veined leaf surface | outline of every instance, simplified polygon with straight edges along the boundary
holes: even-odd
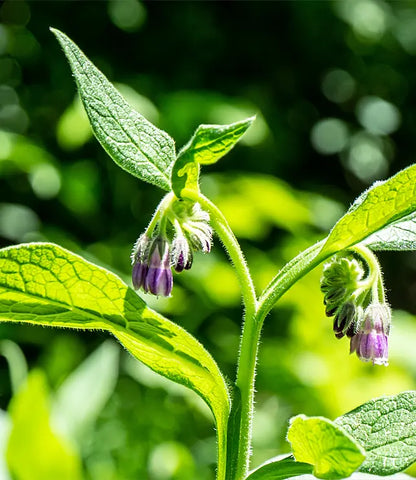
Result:
[[[322,253],[328,255],[347,248],[362,241],[371,235],[406,217],[416,210],[416,165],[412,165],[398,173],[385,182],[377,182],[357,199],[346,214],[335,225],[322,249]]]
[[[227,387],[215,361],[196,339],[179,326],[147,307],[144,301],[115,275],[54,244],[34,243],[10,247],[0,250],[0,321],[7,321],[39,325],[109,331],[138,359],[158,373],[197,392],[209,404],[217,423],[220,456],[226,453],[223,451],[229,407],[229,400]]]
[[[396,251],[405,250],[416,250],[416,213],[413,213],[399,220],[376,232],[365,239],[363,243],[372,250],[392,250]]]
[[[352,411],[338,418],[335,423],[339,425],[361,444],[367,452],[365,460],[359,471],[381,475],[390,475],[405,469],[416,461],[416,391],[408,391],[392,396],[383,397],[371,400]]]
[[[288,432],[287,439],[291,443],[294,457],[299,462],[304,462],[313,465],[313,472],[316,477],[323,479],[342,479],[350,476],[362,463],[365,458],[365,452],[357,442],[347,433],[340,427],[324,417],[307,417],[304,415],[299,415],[291,419],[290,426]]]
[[[198,186],[200,165],[206,165],[215,163],[232,149],[254,121],[256,117],[251,117],[247,119],[227,125],[200,125],[188,143],[181,150],[173,167],[172,174],[172,187],[176,195],[180,198],[182,190],[187,189],[194,190],[198,190]]]
[[[157,128],[131,107],[103,74],[65,34],[55,29],[51,29],[61,45],[68,60],[75,78],[81,98],[96,137],[107,152],[118,165],[126,171],[142,180],[149,182],[166,190],[170,190],[170,175],[173,164],[176,157],[173,139],[165,132]]]

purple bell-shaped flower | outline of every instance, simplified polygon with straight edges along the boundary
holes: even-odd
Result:
[[[356,352],[360,360],[367,362],[371,361],[375,365],[388,365],[388,338],[390,327],[391,315],[389,307],[384,304],[375,303],[369,305],[365,310],[363,319],[355,334],[351,339],[350,348],[350,353]]]

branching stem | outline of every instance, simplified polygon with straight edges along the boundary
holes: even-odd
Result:
[[[255,375],[259,342],[263,321],[280,297],[298,280],[330,255],[319,255],[324,241],[318,243],[300,254],[285,266],[274,278],[257,301],[253,282],[245,259],[238,242],[221,211],[208,199],[198,192],[191,190],[184,190],[181,196],[200,203],[201,207],[209,213],[211,225],[221,240],[233,263],[240,283],[245,311],[243,329],[241,338],[235,386],[242,402],[234,402],[231,413],[232,423],[228,435],[227,469],[226,480],[243,480],[248,474],[251,445],[253,410],[255,386]]]

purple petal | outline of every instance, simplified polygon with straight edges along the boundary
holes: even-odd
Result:
[[[169,296],[171,292],[173,284],[172,272],[171,272],[170,268],[157,268],[149,267],[145,280],[144,285],[147,290],[151,293],[158,296]]]
[[[184,270],[185,266],[185,260],[183,251],[180,251],[176,262],[174,266],[175,271],[178,273],[182,272]]]
[[[132,282],[135,289],[139,289],[139,288],[143,287],[147,271],[147,266],[140,262],[138,262],[134,264],[132,274]]]

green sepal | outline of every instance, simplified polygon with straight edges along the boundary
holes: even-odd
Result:
[[[207,165],[215,163],[231,150],[244,134],[256,118],[251,116],[250,118],[228,125],[200,125],[188,143],[182,148],[174,165],[172,171],[172,187],[176,196],[180,198],[184,189],[198,191],[199,187],[199,177],[200,165]]]

